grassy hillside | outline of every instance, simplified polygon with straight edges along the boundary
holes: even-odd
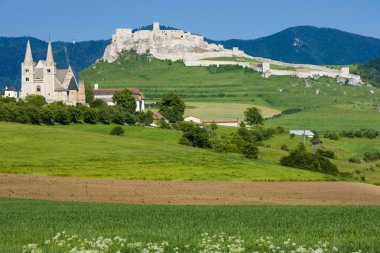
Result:
[[[113,126],[107,125],[36,126],[7,123],[0,122],[0,138],[2,142],[2,151],[0,155],[0,173],[21,173],[64,176],[126,179],[177,180],[198,180],[255,181],[290,181],[331,180],[333,177],[327,175],[301,170],[284,167],[263,160],[253,161],[236,154],[216,153],[212,151],[185,146],[178,144],[181,132],[177,131],[137,127],[125,127],[126,136],[122,137],[109,136],[109,133]]]
[[[246,252],[252,252],[252,247],[256,240],[262,236],[274,236],[273,242],[282,244],[289,238],[300,244],[312,246],[321,240],[330,242],[332,246],[337,246],[340,252],[352,252],[359,249],[367,253],[377,253],[380,246],[379,238],[380,232],[379,207],[321,206],[171,206],[125,205],[77,203],[6,199],[0,199],[0,252],[21,252],[22,246],[28,243],[36,243],[41,244],[54,236],[59,232],[65,231],[70,234],[75,234],[83,238],[91,238],[99,236],[111,237],[118,236],[126,237],[130,240],[143,243],[168,241],[171,248],[178,247],[182,253],[186,244],[193,247],[199,243],[201,233],[206,232],[213,234],[225,233],[229,235],[238,235],[245,239]]]
[[[351,128],[355,129],[366,128],[380,129],[380,114],[377,110],[380,106],[380,89],[365,86],[357,87],[337,84],[334,78],[321,78],[317,80],[307,80],[289,77],[279,77],[273,76],[267,79],[262,78],[260,73],[255,72],[236,67],[227,67],[218,69],[202,67],[187,67],[181,62],[162,61],[152,58],[147,55],[139,56],[132,52],[124,52],[118,60],[112,63],[99,62],[80,73],[81,78],[90,84],[99,83],[102,88],[121,87],[138,87],[143,91],[149,101],[157,101],[166,93],[174,90],[181,94],[186,101],[256,104],[270,107],[275,109],[282,110],[297,108],[303,110],[297,114],[285,115],[267,122],[270,126],[281,125],[288,128],[303,128],[325,130],[335,130]],[[320,95],[315,94],[316,89],[320,89]],[[305,81],[309,84],[305,89]],[[225,108],[230,108],[227,103]],[[220,107],[221,112],[225,109]]]

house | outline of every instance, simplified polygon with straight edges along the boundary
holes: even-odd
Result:
[[[6,87],[5,91],[4,92],[4,97],[18,98],[18,94],[17,90],[12,87]]]
[[[187,122],[191,122],[199,124],[203,124],[202,123],[201,119],[191,116],[188,116],[184,118],[184,121]]]
[[[293,134],[297,136],[306,136],[311,138],[314,137],[315,134],[309,130],[291,130],[290,129],[289,134]]]
[[[227,120],[225,121],[214,121],[216,125],[221,126],[235,127],[239,127],[240,126],[238,121],[234,120],[229,121]],[[203,123],[208,124],[214,123],[210,121],[208,121]]]
[[[95,83],[93,92],[94,94],[94,99],[100,99],[107,103],[107,105],[111,105],[112,106],[116,104],[114,103],[113,102],[113,95],[117,92],[124,90],[125,89],[99,89],[99,87],[97,83],[96,85]],[[134,97],[136,101],[136,111],[144,111],[145,109],[145,99],[144,95],[139,89],[135,88],[128,88],[129,92],[130,90],[131,92]]]
[[[153,113],[153,121],[151,125],[151,126],[158,127],[161,123],[161,121],[163,121],[167,123],[169,123],[169,121],[158,111],[157,111]]]
[[[322,141],[318,138],[316,138],[312,140],[312,146],[322,146]]]
[[[20,98],[24,98],[30,95],[40,95],[44,97],[47,102],[61,101],[67,104],[85,103],[85,87],[83,82],[78,83],[78,82],[70,65],[67,69],[57,69],[56,64],[54,60],[52,47],[49,40],[47,52],[46,60],[41,60],[36,64],[33,60],[32,52],[29,40],[28,39],[24,60],[21,65],[21,85]]]

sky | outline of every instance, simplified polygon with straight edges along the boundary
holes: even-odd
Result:
[[[52,41],[82,41],[87,40],[110,39],[116,28],[136,28],[150,24],[157,20],[160,24],[177,28],[204,36],[211,39],[219,40],[232,39],[253,39],[270,35],[292,26],[307,25],[334,28],[363,35],[380,38],[380,0],[319,0],[315,1],[303,0],[160,0],[63,0],[0,0],[0,36],[32,36],[44,40],[48,40],[50,35]]]

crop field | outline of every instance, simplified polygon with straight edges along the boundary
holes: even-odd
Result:
[[[268,124],[275,126],[280,125],[290,129],[297,129],[302,127],[310,129],[327,130],[340,130],[349,128],[356,129],[365,128],[380,129],[380,92],[379,88],[363,86],[359,87],[337,84],[335,79],[329,78],[321,78],[317,80],[288,77],[272,76],[268,79],[262,78],[260,73],[237,68],[215,72],[210,71],[207,67],[186,67],[180,62],[162,61],[129,53],[123,55],[116,61],[110,64],[104,62],[100,62],[81,72],[79,77],[91,85],[98,83],[101,88],[128,87],[137,87],[141,89],[149,101],[159,101],[163,95],[170,91],[176,91],[188,102],[208,102],[227,103],[221,109],[228,110],[228,103],[252,104],[265,106],[282,111],[293,108],[301,109],[298,113],[286,114],[272,120],[268,120]],[[319,89],[319,95],[315,94]]]
[[[108,135],[113,126],[108,125],[35,126],[0,122],[0,137],[2,141],[2,149],[0,155],[0,173],[34,174],[62,176],[126,179],[177,180],[244,181],[315,181],[332,180],[334,177],[328,175],[284,167],[277,164],[260,160],[256,161],[247,159],[237,154],[216,153],[212,151],[180,145],[178,142],[181,135],[180,131],[158,129],[145,127],[125,127],[126,136],[121,137]]]
[[[211,103],[195,102],[187,102],[186,104],[185,117],[190,115],[199,118],[203,121],[211,121],[236,120],[240,121],[244,120],[244,112],[247,108],[252,107],[256,107],[260,109],[262,114],[266,119],[281,112],[278,110],[263,106],[255,105],[251,104],[231,103],[221,103],[215,102]]]
[[[247,252],[251,252],[256,239],[262,236],[274,236],[273,241],[280,244],[289,238],[302,245],[312,246],[319,241],[327,241],[341,252],[352,252],[359,249],[367,253],[377,253],[380,246],[380,207],[331,206],[327,207],[319,206],[172,206],[150,205],[129,205],[76,203],[7,199],[0,199],[0,252],[21,252],[22,246],[31,243],[43,244],[47,240],[52,238],[59,232],[65,231],[69,234],[75,234],[81,237],[88,238],[103,236],[112,238],[116,236],[126,237],[131,241],[147,243],[167,241],[171,247],[178,247],[183,251],[186,244],[193,248],[199,243],[202,233],[219,234],[223,232],[232,236],[240,236],[245,240],[244,245]]]

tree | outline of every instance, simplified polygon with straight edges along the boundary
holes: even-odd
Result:
[[[117,92],[113,95],[113,102],[120,106],[128,112],[131,113],[135,113],[136,109],[136,103],[135,99],[132,94],[132,92],[127,89],[124,89],[124,90]]]
[[[258,150],[257,146],[253,143],[249,142],[246,142],[243,146],[241,150],[242,154],[247,158],[252,159],[258,159]]]
[[[96,99],[90,102],[90,107],[93,108],[97,108],[102,107],[108,105],[101,99]]]
[[[88,84],[85,84],[85,102],[87,103],[91,103],[94,99],[94,95],[92,87]]]
[[[175,92],[171,92],[162,98],[159,109],[159,111],[169,122],[174,123],[178,121],[182,121],[183,120],[183,116],[185,109],[185,104],[181,97],[177,94]]]
[[[46,104],[46,102],[45,97],[44,97],[40,95],[28,95],[25,99],[28,104],[38,107],[41,107]]]
[[[196,147],[205,148],[211,148],[211,143],[210,138],[207,132],[207,130],[199,126],[192,123],[187,123],[189,124],[183,124],[181,128],[182,128],[183,134],[182,138],[180,140],[180,144]]]
[[[255,125],[261,125],[264,123],[264,119],[261,114],[261,110],[255,107],[250,107],[252,108],[247,108],[245,112],[244,111],[245,116],[245,120],[247,123],[248,124],[252,126]]]

